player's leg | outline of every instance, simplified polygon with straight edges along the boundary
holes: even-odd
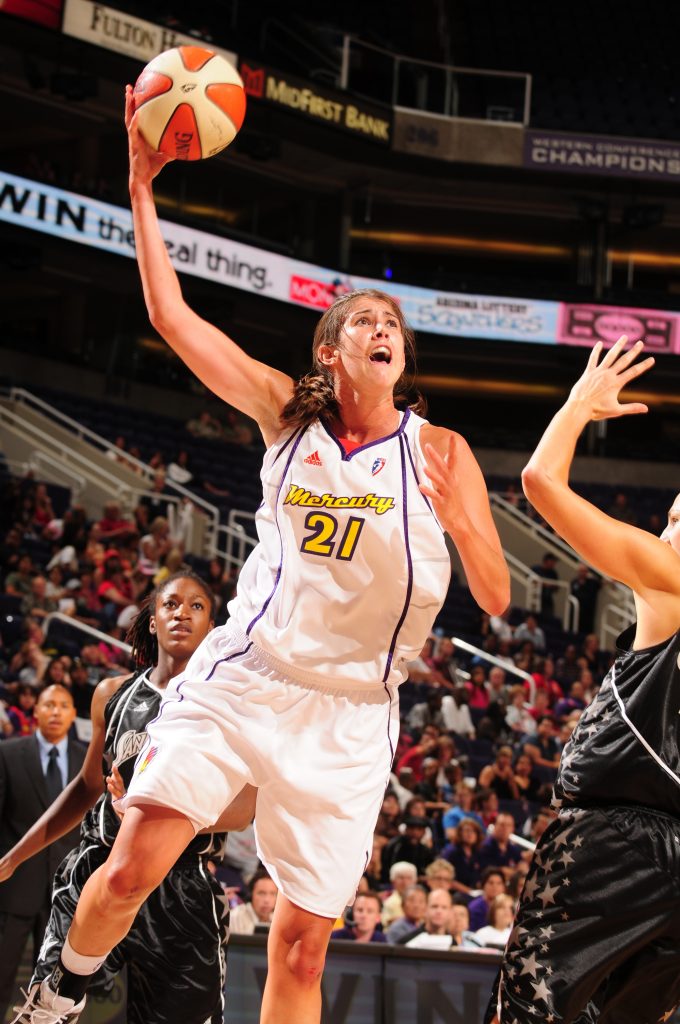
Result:
[[[127,1024],[207,1024],[222,1024],[224,1017],[223,992],[225,977],[225,958],[229,916],[227,897],[197,855],[186,853],[142,906],[130,931],[119,947],[128,966]]]
[[[262,1003],[261,1024],[289,1024],[293,1020],[298,1024],[318,1024],[321,1013],[321,980],[329,938],[335,920],[317,916],[295,905],[279,893],[268,940],[268,972]]]

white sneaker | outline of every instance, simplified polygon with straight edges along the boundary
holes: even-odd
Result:
[[[43,980],[40,984],[35,984],[27,995],[22,989],[22,994],[27,998],[23,1007],[16,1006],[12,1009],[17,1015],[10,1024],[76,1024],[85,1005],[85,997],[76,1005],[72,999],[61,996],[51,990],[47,980]]]

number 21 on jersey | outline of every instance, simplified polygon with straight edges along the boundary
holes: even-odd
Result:
[[[323,557],[331,557],[335,554],[336,559],[347,561],[352,560],[364,523],[363,518],[350,516],[340,541],[336,543],[335,539],[339,526],[338,521],[330,514],[323,512],[309,512],[305,520],[305,529],[309,531],[303,539],[300,551]]]

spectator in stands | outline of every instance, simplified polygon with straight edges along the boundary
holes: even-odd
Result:
[[[599,640],[596,634],[592,633],[585,636],[580,653],[580,659],[585,659],[586,666],[591,672],[596,673],[602,671],[606,657],[600,649]]]
[[[423,778],[414,786],[414,795],[421,797],[424,803],[426,813],[431,814],[434,810],[443,809],[447,806],[442,800],[438,782],[438,777],[440,766],[437,756],[429,756],[423,759]]]
[[[492,902],[497,896],[505,893],[506,887],[504,874],[500,868],[490,866],[483,870],[481,877],[481,894],[473,899],[468,905],[470,920],[470,929],[475,932],[489,923],[489,910]]]
[[[15,527],[11,527],[6,533],[4,539],[0,545],[0,571],[4,577],[17,569],[22,555],[21,549],[22,539],[21,531]],[[7,592],[6,588],[2,588]]]
[[[32,578],[31,583],[31,592],[22,599],[21,610],[23,615],[41,619],[54,612],[57,611],[57,602],[47,596],[47,581],[45,577],[41,575],[37,575]]]
[[[155,576],[158,572],[171,547],[170,533],[168,520],[163,516],[158,516],[152,522],[148,533],[140,539],[138,568],[147,576]]]
[[[79,554],[84,551],[87,542],[88,522],[85,508],[80,505],[72,505],[64,514],[60,542],[63,547],[73,547],[74,551]]]
[[[225,413],[226,424],[223,429],[223,439],[232,443],[247,445],[253,444],[253,429],[247,424],[250,422],[240,417],[236,410],[232,408],[226,408]]]
[[[463,819],[470,818],[477,821],[481,828],[485,827],[481,816],[473,808],[475,795],[469,785],[465,782],[461,782],[456,788],[455,803],[444,814],[442,820],[442,827],[448,841],[453,842],[456,828]]]
[[[483,767],[479,775],[479,785],[485,788],[493,790],[500,800],[518,800],[520,795],[515,782],[512,764],[513,751],[510,746],[501,746],[498,750],[494,762]]]
[[[430,686],[444,686],[448,688],[452,686],[449,677],[440,672],[434,665],[433,655],[434,647],[434,638],[429,636],[419,656],[408,663],[408,682],[416,684],[426,684]]]
[[[402,917],[404,912],[403,897],[407,890],[417,884],[418,878],[418,868],[409,861],[394,861],[389,868],[389,883],[392,889],[383,901],[382,919],[383,927],[388,928],[393,922]]]
[[[407,750],[398,761],[397,768],[399,774],[404,767],[412,768],[414,784],[422,780],[422,766],[425,756],[434,756],[440,730],[435,725],[426,725],[423,729],[419,742]]]
[[[586,702],[584,698],[584,686],[580,679],[571,684],[568,695],[559,700],[555,705],[553,710],[554,714],[558,721],[566,719],[574,711],[583,711],[586,706]],[[591,677],[589,670],[584,671]]]
[[[451,912],[453,903],[450,891],[443,889],[435,889],[428,895],[426,913],[423,923],[412,935],[407,937],[400,943],[408,948],[433,949],[449,949],[453,942],[451,931]]]
[[[493,789],[479,788],[475,794],[473,802],[473,808],[480,816],[485,830],[494,823],[497,817],[499,808],[499,801],[496,793]]]
[[[596,605],[601,583],[600,577],[591,572],[587,566],[581,563],[578,567],[576,575],[570,583],[570,594],[579,601],[579,614],[578,627],[580,631],[588,634],[593,632],[594,628]]]
[[[536,690],[533,701],[529,709],[532,718],[536,724],[539,719],[545,715],[552,715],[552,711],[550,707],[548,695],[545,690]],[[527,731],[531,733],[535,732],[535,727]]]
[[[498,704],[500,708],[504,711],[509,702],[509,697],[507,685],[507,674],[504,668],[493,665],[489,671],[487,683],[487,690],[489,697],[490,704]]]
[[[62,686],[70,692],[71,686],[71,679],[63,658],[61,657],[55,657],[49,663],[42,681],[42,686],[55,685]]]
[[[438,690],[433,690],[428,693],[425,701],[415,704],[408,713],[407,720],[409,728],[414,733],[421,734],[424,728],[429,725],[434,725],[440,730],[446,730],[446,724],[442,709],[442,693]]]
[[[489,923],[485,926],[473,933],[473,937],[480,946],[489,948],[504,949],[510,934],[514,915],[514,901],[511,895],[502,893],[494,898],[489,908]]]
[[[451,909],[450,926],[452,938],[452,946],[465,947],[470,948],[475,944],[469,929],[470,921],[468,908],[465,904],[454,902]]]
[[[509,606],[499,616],[490,616],[490,628],[499,641],[512,641],[514,636],[514,630],[509,621],[511,606]]]
[[[15,693],[15,701],[6,711],[15,736],[31,736],[37,727],[37,720],[35,716],[35,709],[37,698],[37,690],[32,686],[26,683],[22,683],[17,686]]]
[[[487,836],[479,850],[479,857],[483,868],[490,867],[501,868],[506,882],[522,859],[522,848],[510,839],[515,830],[515,821],[512,815],[501,810],[497,816],[494,826],[493,834]]]
[[[527,753],[520,753],[515,760],[514,771],[514,780],[519,793],[520,798],[533,802],[538,801],[542,787],[541,781],[534,770],[532,758]]]
[[[375,942],[386,943],[388,940],[381,928],[381,901],[378,893],[370,891],[358,894],[351,908],[351,923],[347,923],[344,928],[332,930],[331,939],[360,942]]]
[[[385,794],[380,812],[376,823],[375,832],[380,835],[390,839],[399,834],[399,825],[401,817],[401,808],[396,794],[389,789]]]
[[[541,563],[532,566],[532,571],[544,581],[541,586],[540,593],[540,610],[542,615],[554,616],[554,600],[557,587],[551,582],[560,579],[556,569],[557,560],[554,554],[550,552],[546,552],[543,557]]]
[[[111,501],[104,504],[103,516],[97,523],[99,539],[107,545],[126,541],[137,532],[134,522],[122,516],[120,505],[117,501]]]
[[[136,604],[136,589],[131,580],[129,574],[125,572],[119,555],[117,551],[113,550],[106,553],[103,565],[103,578],[98,588],[97,594],[102,604],[103,612],[110,627],[114,625],[121,610]]]
[[[140,504],[147,508],[150,523],[155,518],[159,516],[167,517],[168,505],[169,503],[166,494],[166,474],[164,470],[159,470],[154,475],[151,491],[140,498]]]
[[[396,861],[407,861],[413,864],[416,868],[418,875],[422,875],[426,867],[434,858],[432,851],[423,842],[426,830],[429,826],[428,818],[410,815],[405,818],[404,825],[405,829],[404,833],[389,841],[382,851],[382,881],[386,884],[390,879],[390,869]]]
[[[627,495],[622,492],[617,492],[608,510],[608,514],[613,518],[625,523],[632,525],[637,525],[637,517],[633,509],[630,507]]]
[[[437,639],[432,663],[434,668],[447,680],[454,685],[458,685],[460,681],[459,674],[461,667],[456,656],[456,651],[454,641],[448,637],[444,636]]]
[[[35,688],[39,687],[48,664],[49,659],[42,650],[40,645],[44,638],[42,632],[35,637],[34,633],[36,620],[27,618],[24,622],[24,633],[29,635],[29,639],[22,642],[19,648],[10,660],[9,671],[11,677],[28,684]]]
[[[249,884],[249,901],[234,908],[230,912],[229,930],[233,934],[253,934],[256,928],[269,927],[275,908],[278,890],[265,868],[259,868],[252,877]]]
[[[59,564],[55,564],[48,570],[45,593],[47,597],[58,603],[66,595],[63,570]]]
[[[510,640],[504,640],[500,639],[498,643],[498,649],[496,655],[497,660],[502,662],[513,668],[515,664],[512,654],[512,645]]]
[[[206,409],[197,417],[192,418],[186,422],[185,426],[188,432],[195,438],[208,439],[222,439],[223,435],[223,427],[219,420],[211,415]]]
[[[33,526],[40,537],[48,525],[55,517],[52,503],[47,490],[47,486],[43,483],[39,483],[35,487],[33,498],[34,503],[33,510]]]
[[[428,891],[432,891],[439,888],[449,891],[453,888],[455,877],[455,871],[453,866],[449,860],[441,857],[437,857],[429,864],[425,870],[425,885]]]
[[[515,643],[520,644],[526,641],[530,641],[533,645],[534,649],[538,651],[544,651],[546,646],[545,635],[541,627],[539,626],[535,616],[531,613],[527,613],[525,620],[517,626],[514,636]]]
[[[465,682],[465,687],[468,693],[469,699],[469,708],[483,711],[487,709],[489,705],[489,696],[487,688],[486,670],[483,664],[479,664],[472,667],[469,681]]]
[[[557,681],[563,689],[568,689],[575,680],[579,678],[580,670],[577,648],[574,644],[568,644],[565,649],[563,656],[558,659],[555,665],[555,677]]]
[[[129,464],[126,455],[127,443],[126,438],[122,435],[118,435],[112,443],[113,447],[107,449],[105,453],[107,458],[120,464],[126,466]]]
[[[477,819],[470,816],[462,818],[451,832],[447,831],[447,837],[450,833],[453,839],[441,850],[441,856],[452,864],[455,874],[452,889],[465,895],[469,895],[478,888],[482,871],[482,866],[479,855],[479,851],[486,834],[484,829]]]
[[[554,719],[550,716],[546,715],[538,721],[535,734],[527,738],[523,745],[523,751],[529,755],[535,767],[538,766],[555,769],[559,766],[560,753],[558,743],[555,737]]]
[[[83,719],[89,719],[93,693],[93,689],[89,682],[88,670],[81,658],[78,657],[73,659],[70,669],[71,691],[76,709],[77,717]]]
[[[547,656],[544,658],[536,658],[535,670],[532,674],[535,686],[536,692],[546,692],[548,699],[548,706],[551,706],[563,696],[563,691],[560,685],[554,677],[555,668],[555,664],[551,656]],[[526,692],[530,692],[530,686],[528,680],[524,684]]]
[[[468,704],[469,698],[466,688],[462,686],[456,686],[451,693],[443,696],[441,703],[441,714],[444,727],[447,731],[455,733],[459,736],[474,739],[475,735],[475,729],[470,714]]]
[[[5,580],[4,589],[6,593],[23,598],[28,597],[31,593],[31,586],[34,573],[33,564],[30,555],[26,554],[21,554],[18,559],[16,569],[8,574]]]
[[[180,449],[175,458],[167,465],[167,478],[173,482],[185,486],[189,485],[193,479],[194,475],[189,466],[190,461],[189,452],[185,449]]]
[[[531,707],[526,700],[526,692],[523,686],[519,684],[511,689],[511,702],[505,714],[505,723],[512,733],[514,740],[526,735],[533,735],[535,731],[535,721],[531,713]]]
[[[428,893],[422,885],[412,885],[405,890],[402,897],[403,915],[395,920],[389,927],[386,932],[387,941],[392,944],[401,943],[402,940],[407,941],[424,922],[427,908],[427,901]]]

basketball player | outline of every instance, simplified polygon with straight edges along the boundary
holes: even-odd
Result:
[[[623,337],[602,357],[601,343],[592,350],[586,370],[547,429],[523,474],[524,491],[534,507],[588,564],[633,588],[638,621],[617,638],[618,655],[594,702],[586,709],[563,752],[554,794],[558,816],[541,837],[524,889],[488,1016],[497,1013],[502,1024],[530,1021],[566,1024],[641,1024],[668,1020],[680,998],[680,532],[680,496],[675,498],[661,539],[607,516],[569,487],[569,472],[577,439],[587,422],[647,411],[641,403],[619,404],[619,390],[653,365],[653,359],[636,360],[642,350],[641,341],[626,351]]]
[[[40,1001],[65,1014],[82,998],[88,977],[126,933],[144,895],[155,887],[198,829],[209,826],[245,783],[258,786],[256,829],[258,853],[280,891],[268,941],[269,964],[261,1014],[263,1024],[318,1024],[321,1011],[320,982],[330,931],[354,893],[371,852],[373,831],[391,769],[399,725],[397,686],[406,677],[405,664],[420,652],[447,592],[451,572],[444,530],[458,546],[472,594],[488,612],[499,614],[509,603],[509,578],[479,467],[462,437],[430,425],[413,410],[398,411],[394,396],[404,397],[406,360],[413,356],[413,337],[393,299],[381,292],[366,291],[340,296],[319,321],[313,348],[314,371],[296,385],[288,376],[248,357],[231,339],[196,315],[185,303],[159,229],[151,182],[166,161],[139,137],[129,88],[126,111],[130,142],[130,186],[139,266],[150,320],[197,376],[220,397],[257,421],[267,446],[262,472],[264,498],[256,519],[260,543],[243,567],[227,625],[216,629],[200,647],[164,702],[124,801],[126,813],[114,848],[106,864],[86,883],[58,964]]]
[[[191,654],[212,628],[213,608],[209,587],[192,572],[182,572],[168,578],[153,594],[136,618],[129,635],[137,663],[146,667],[139,674],[105,679],[96,688],[92,702],[93,732],[84,767],[60,798],[0,862],[0,879],[7,879],[19,865],[74,826],[84,816],[81,842],[63,862],[55,878],[52,910],[25,1007],[19,1013],[16,1022],[29,1020],[40,982],[54,971],[84,882],[107,859],[120,827],[108,794],[102,792],[102,762],[106,773],[114,770],[119,784],[130,780],[137,755],[146,740],[145,726],[157,716],[163,693],[172,675],[183,671]],[[127,1024],[173,1024],[179,1020],[193,1024],[223,1024],[224,949],[228,932],[228,908],[224,894],[205,867],[206,860],[219,854],[226,837],[218,832],[197,836],[141,907],[127,936],[108,956],[96,978],[100,990],[108,991],[125,963],[128,969]],[[252,816],[253,791],[240,796],[240,811],[236,806],[218,823],[219,827],[243,827]]]

